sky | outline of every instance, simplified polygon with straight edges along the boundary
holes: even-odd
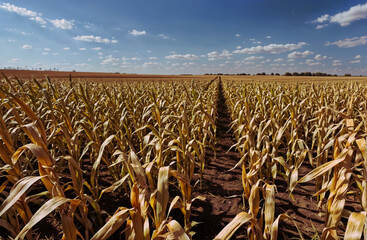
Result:
[[[49,69],[103,72],[154,74],[255,73],[262,72],[271,73],[300,72],[324,72],[341,75],[348,73],[355,75],[367,75],[367,1],[349,0],[187,0],[77,0],[37,0],[33,1],[16,0],[0,3],[0,68],[16,67],[30,69]]]

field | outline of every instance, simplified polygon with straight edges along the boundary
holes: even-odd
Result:
[[[360,239],[367,236],[367,151],[366,147],[367,127],[367,77],[319,77],[247,76],[198,76],[176,75],[168,76],[107,73],[49,72],[37,71],[5,72],[0,81],[0,239],[223,239]]]

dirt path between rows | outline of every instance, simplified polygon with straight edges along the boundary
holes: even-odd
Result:
[[[236,165],[240,159],[240,154],[233,148],[228,152],[231,146],[236,143],[233,133],[230,129],[231,120],[229,111],[226,104],[221,81],[219,81],[218,91],[217,106],[216,134],[217,138],[217,143],[215,147],[215,152],[211,149],[207,148],[207,155],[206,164],[203,176],[202,189],[196,188],[193,193],[193,197],[200,195],[205,197],[206,201],[197,201],[193,202],[191,220],[200,223],[191,229],[196,233],[192,239],[213,239],[238,213],[242,211],[242,195],[243,191],[241,179],[241,172],[240,168],[228,171]],[[239,233],[233,238],[241,237]]]

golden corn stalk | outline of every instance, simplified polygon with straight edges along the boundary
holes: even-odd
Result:
[[[195,239],[191,219],[193,182],[194,174],[201,177],[206,165],[206,152],[208,148],[215,149],[216,137],[216,95],[218,78],[205,78],[198,80],[176,82],[151,80],[124,82],[90,81],[83,80],[55,81],[48,78],[28,81],[4,76],[0,81],[0,226],[5,237],[16,239],[36,239],[40,234],[34,227],[39,223],[53,217],[62,231],[56,238],[69,239],[109,239],[121,234],[127,239]],[[229,239],[240,229],[246,232],[249,239],[278,239],[281,221],[293,222],[303,239],[302,230],[287,213],[276,214],[277,207],[275,203],[277,192],[276,179],[283,178],[288,184],[287,188],[290,195],[305,182],[315,181],[315,191],[310,195],[319,207],[320,215],[324,215],[325,228],[319,234],[321,239],[340,239],[339,229],[344,231],[344,239],[360,239],[367,236],[366,220],[367,204],[367,154],[366,143],[367,119],[366,82],[261,82],[232,80],[223,78],[225,94],[232,121],[232,128],[237,142],[233,147],[243,156],[237,164],[242,170],[243,196],[244,209],[224,228],[218,231],[217,239]],[[359,199],[363,211],[353,212],[346,210],[345,205],[351,195]],[[105,198],[119,198],[124,204],[116,205],[112,212],[105,209]],[[314,169],[305,176],[299,177],[299,171],[307,161]],[[344,230],[340,224],[343,218],[350,217]]]

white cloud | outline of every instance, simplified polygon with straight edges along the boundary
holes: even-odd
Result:
[[[132,59],[131,57],[131,60],[136,61],[142,60],[141,59],[137,57],[133,57]]]
[[[146,35],[146,31],[145,30],[141,31],[135,30],[136,29],[129,31],[129,34],[135,36],[137,36]]]
[[[89,35],[83,35],[81,36],[73,37],[74,40],[81,41],[89,42],[106,43],[106,44],[113,43],[117,43],[118,41],[114,39],[103,38],[99,36]]]
[[[38,16],[34,17],[30,17],[29,19],[38,23],[43,26],[47,24],[47,23],[42,17]]]
[[[85,67],[90,65],[86,63],[82,63],[80,64],[76,64],[73,66],[80,67]]]
[[[283,58],[278,58],[273,60],[275,61],[273,62],[278,62],[283,61]]]
[[[240,34],[236,33],[238,34],[235,34],[235,37],[240,37]]]
[[[150,60],[157,60],[159,58],[155,57],[149,57]]]
[[[199,59],[198,56],[197,56],[193,54],[184,54],[186,55],[178,54],[171,54],[173,55],[165,56],[166,59],[182,60],[197,60]]]
[[[110,55],[105,58],[107,59],[105,59],[101,62],[101,66],[102,65],[112,64],[114,66],[118,65],[118,63],[120,59],[119,58],[115,58],[111,56],[113,55]]]
[[[95,51],[101,50],[101,47],[94,47],[96,48],[92,48],[92,50],[97,50]]]
[[[142,67],[159,66],[163,64],[156,62],[146,62],[142,64]]]
[[[15,42],[15,40],[13,39],[8,39],[8,42]]]
[[[236,49],[241,49],[242,47],[241,46],[237,46]]]
[[[0,5],[0,9],[1,8],[10,12],[13,12],[21,16],[28,17],[28,19],[29,19],[38,23],[42,25],[46,25],[46,21],[42,18],[42,15],[36,12],[34,12],[25,8],[19,7],[16,6],[9,3],[1,3]]]
[[[319,60],[318,61],[327,59],[327,56],[322,56],[321,54],[317,54],[314,58],[315,60]]]
[[[307,44],[304,42],[300,42],[296,44],[292,43],[286,44],[270,44],[266,46],[258,46],[249,48],[245,48],[240,50],[236,50],[232,53],[240,53],[253,54],[266,53],[277,54],[285,52],[290,51],[301,48],[303,46]]]
[[[303,52],[300,52],[296,51],[289,54],[288,53],[288,58],[303,58],[313,54],[313,52],[307,50]]]
[[[339,60],[334,60],[332,65],[334,66],[338,66],[342,65],[341,61]]]
[[[265,58],[262,56],[257,56],[259,57],[255,56],[251,56],[244,59],[246,61],[250,61],[259,60]]]
[[[325,46],[335,45],[341,48],[348,48],[357,46],[366,44],[367,42],[367,36],[362,36],[360,37],[346,38],[346,39],[333,42],[329,42],[329,41],[325,43]]]
[[[361,55],[357,55],[353,58],[356,59],[360,59],[361,57]]]
[[[352,64],[357,63],[359,63],[362,61],[358,60],[354,60],[349,62]]]
[[[73,21],[69,21],[65,19],[53,19],[55,20],[50,20],[50,21],[56,28],[67,29],[72,29],[74,25]]]
[[[318,25],[317,24],[316,29],[321,29],[327,26],[328,26],[328,24],[324,24],[322,25]]]
[[[320,65],[322,64],[319,62],[312,62],[307,65],[311,66],[315,66]]]
[[[164,39],[169,39],[169,37],[163,34],[159,34],[158,36]]]
[[[20,58],[12,58],[12,59],[8,61],[12,63],[19,62],[22,60]]]
[[[349,10],[335,14],[335,15],[331,16],[328,14],[323,15],[317,18],[317,19],[311,22],[315,23],[323,23],[327,22],[332,23],[336,23],[343,27],[350,25],[352,22],[367,18],[367,3],[363,4],[359,4],[350,8]],[[320,24],[315,28],[320,29],[327,26],[329,24],[324,24],[320,25]]]
[[[52,53],[52,55],[57,56],[55,55],[59,55],[59,53]]]
[[[18,7],[9,3],[1,3],[0,8],[2,8],[10,12],[13,12],[18,14],[19,15],[29,17],[35,17],[39,15],[37,13],[30,10],[28,10],[25,8]]]
[[[86,48],[79,48],[80,51],[86,51]]]
[[[330,15],[326,14],[322,15],[321,17],[319,17],[315,20],[312,22],[323,23],[327,21],[329,21]]]
[[[22,48],[25,49],[32,49],[32,46],[25,44],[27,45],[23,45]]]
[[[367,18],[367,3],[366,3],[362,5],[360,4],[352,7],[348,10],[337,14],[331,17],[330,18],[330,22],[333,23],[337,23],[344,27],[349,25],[353,22],[359,20]]]
[[[63,50],[70,50],[70,47],[64,47]]]
[[[269,35],[264,38],[268,39],[271,39],[271,36]]]
[[[221,53],[214,51],[207,54],[209,62],[210,61],[212,61],[222,59],[232,59],[230,58],[234,55],[232,53],[227,50],[223,50],[222,53]]]
[[[51,51],[51,49],[49,48],[44,48],[44,51]]]

